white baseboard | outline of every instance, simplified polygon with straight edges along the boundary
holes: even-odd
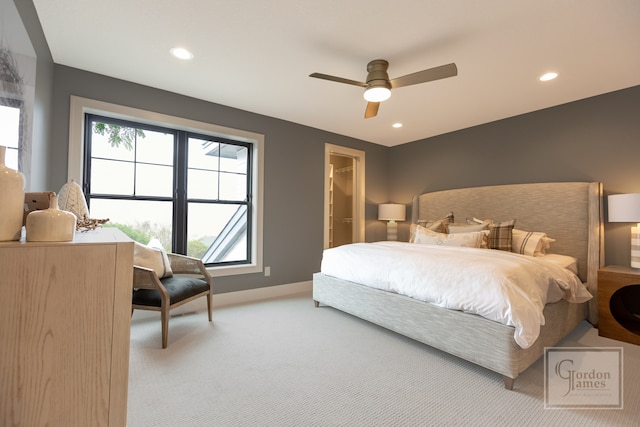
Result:
[[[282,297],[304,293],[311,293],[312,289],[312,281],[306,281],[291,284],[287,284],[234,292],[219,294],[213,296],[213,302],[214,308],[233,305],[249,303],[273,298]]]
[[[306,293],[310,294],[312,290],[312,281],[307,281],[290,284],[280,285],[254,289],[213,295],[213,309],[229,306],[256,302],[264,300]],[[171,316],[182,315],[187,313],[200,312],[206,312],[207,308],[206,303],[206,298],[200,298],[196,300],[179,307],[171,311]],[[147,310],[135,310],[131,320],[133,322],[153,318],[159,318],[161,313]]]

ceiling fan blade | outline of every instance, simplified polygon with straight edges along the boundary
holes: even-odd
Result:
[[[374,117],[377,115],[380,104],[379,102],[368,102],[365,112],[365,116],[364,114],[365,119]]]
[[[421,71],[396,78],[390,81],[392,88],[402,87],[441,79],[456,76],[457,74],[457,67],[455,63],[448,64]]]
[[[353,85],[361,87],[366,87],[366,83],[348,79],[333,76],[320,73],[313,73],[308,76],[311,77],[342,83]]]

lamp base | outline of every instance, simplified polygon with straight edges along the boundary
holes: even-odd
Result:
[[[636,226],[631,228],[631,268],[640,268],[640,226]]]
[[[396,221],[392,220],[390,220],[387,224],[387,240],[392,241],[397,241],[398,239],[398,225]],[[640,256],[639,258],[639,263],[640,261]]]

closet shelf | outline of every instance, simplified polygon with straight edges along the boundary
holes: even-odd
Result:
[[[353,166],[346,166],[348,167],[339,168],[334,171],[337,173],[343,173],[352,172],[353,170]]]

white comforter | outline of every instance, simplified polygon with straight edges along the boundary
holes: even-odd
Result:
[[[472,313],[515,327],[514,338],[517,344],[526,349],[535,342],[545,321],[543,311],[545,303],[558,301],[563,298],[570,302],[584,302],[592,298],[578,277],[569,270],[545,261],[543,257],[531,257],[504,251],[459,247],[446,247],[397,242],[379,242],[350,244],[324,250],[321,268],[323,274],[426,301],[438,306]]]

